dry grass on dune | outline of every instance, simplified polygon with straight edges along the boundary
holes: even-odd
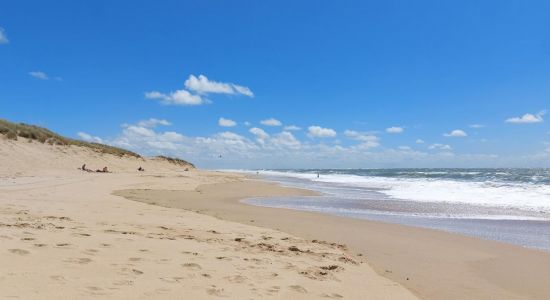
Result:
[[[20,137],[39,142],[54,145],[74,145],[89,148],[97,152],[119,156],[131,156],[139,158],[141,157],[140,155],[131,151],[103,144],[86,142],[64,137],[45,128],[33,125],[30,125],[22,123],[15,123],[0,119],[0,133],[5,135],[9,139],[16,140]]]
[[[114,155],[120,157],[128,156],[129,157],[142,158],[139,154],[125,149],[120,148],[98,143],[87,142],[73,139],[62,136],[43,127],[21,123],[15,123],[0,119],[0,134],[5,135],[7,139],[18,140],[19,137],[24,138],[29,140],[29,142],[36,141],[42,143],[53,145],[63,145],[68,146],[73,145],[88,148],[98,153]],[[155,159],[168,162],[179,166],[195,168],[193,164],[187,161],[181,159],[164,156],[157,156]]]
[[[164,160],[176,165],[183,166],[188,166],[194,168],[195,166],[191,163],[187,161],[181,159],[164,156],[160,155],[162,156],[156,156],[155,158],[159,160]]]

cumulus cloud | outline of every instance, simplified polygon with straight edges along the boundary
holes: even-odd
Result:
[[[263,125],[268,126],[281,126],[282,124],[283,123],[278,120],[273,118],[269,118],[269,119],[262,120],[260,123]]]
[[[446,137],[466,137],[467,135],[467,133],[462,130],[458,129],[454,130],[450,131],[452,132],[446,133],[443,135]]]
[[[217,82],[209,79],[204,75],[200,75],[197,77],[191,74],[184,84],[187,89],[195,92],[199,94],[207,94],[211,93],[226,94],[239,94],[244,95],[250,97],[254,96],[253,92],[247,87],[234,84],[230,83]]]
[[[29,72],[29,75],[37,79],[44,80],[48,80],[49,78],[49,76],[45,73],[41,71],[33,71]]]
[[[471,128],[476,128],[474,129],[484,128],[485,126],[486,125],[478,124],[472,124],[468,126]]]
[[[8,39],[4,29],[1,26],[0,28],[0,44],[5,44],[9,43],[9,39]]]
[[[544,121],[543,116],[544,116],[546,112],[545,111],[541,111],[540,113],[534,114],[527,113],[520,117],[515,117],[509,118],[505,121],[506,123],[519,124],[540,123]]]
[[[548,166],[550,152],[542,152],[534,156],[502,157],[491,154],[456,154],[451,152],[451,146],[444,144],[432,144],[428,147],[431,151],[421,152],[403,146],[392,148],[374,148],[364,141],[377,142],[378,138],[371,133],[365,133],[349,130],[342,135],[358,143],[349,145],[317,143],[313,140],[300,141],[289,130],[269,135],[262,130],[252,130],[250,138],[230,131],[226,131],[206,136],[189,136],[173,131],[163,131],[164,126],[150,127],[139,126],[144,124],[137,123],[123,126],[120,134],[111,139],[100,139],[87,133],[79,134],[81,138],[125,148],[146,156],[164,155],[186,159],[201,167],[222,168],[325,168],[378,167],[382,168],[398,164],[403,167],[492,167],[510,165],[506,162],[516,162],[520,165]]]
[[[238,124],[234,121],[230,119],[225,119],[227,118],[220,117],[218,121],[218,125],[224,127],[233,127],[237,125]]]
[[[352,130],[347,130],[343,132],[345,136],[351,139],[356,140],[361,142],[359,146],[364,149],[372,148],[380,146],[379,139],[377,136],[371,134],[363,133]]]
[[[170,126],[171,124],[169,121],[162,119],[151,118],[147,120],[143,120],[139,122],[138,121],[138,126],[143,127],[149,128],[153,128],[159,126],[159,125],[166,126]]]
[[[428,149],[435,150],[450,150],[453,148],[450,145],[446,144],[434,143],[429,146]]]
[[[170,93],[164,93],[157,91],[145,92],[145,98],[159,100],[164,104],[169,105],[177,105],[192,106],[210,103],[211,101],[205,98],[208,94],[238,94],[253,97],[254,95],[250,89],[246,87],[230,83],[226,83],[209,80],[206,76],[202,75],[196,76],[192,75],[184,82],[185,89],[180,89]]]
[[[421,139],[417,139],[416,142],[417,144],[421,144],[425,143],[425,141]]]
[[[94,136],[91,135],[87,133],[83,132],[78,132],[77,135],[83,140],[88,142],[103,143],[103,141],[101,138]]]
[[[293,134],[292,133],[287,131],[284,131],[280,133],[275,135],[274,136],[271,140],[271,142],[274,146],[282,148],[287,148],[296,149],[300,148],[301,144],[301,142],[295,138]]]
[[[293,125],[288,125],[290,126],[285,126],[284,129],[286,131],[297,131],[301,130],[301,128],[297,126]]]
[[[269,134],[266,133],[263,129],[255,127],[252,128],[248,131],[257,137],[256,138],[263,141],[264,140],[268,138],[269,138]]]
[[[160,100],[162,104],[171,105],[175,105],[192,106],[205,104],[210,102],[200,96],[192,94],[186,90],[182,89],[183,90],[178,90],[169,94],[166,94],[155,91],[145,93],[145,97],[148,99]]]
[[[318,126],[312,126],[308,127],[308,136],[313,137],[325,138],[328,137],[334,137],[337,135],[335,130],[329,128],[325,128]]]
[[[405,130],[401,127],[397,127],[396,126],[392,127],[386,128],[386,132],[389,133],[395,134],[397,133],[401,133]]]

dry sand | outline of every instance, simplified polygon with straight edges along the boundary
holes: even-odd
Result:
[[[353,252],[361,255],[353,260],[368,262],[381,274],[403,285],[423,299],[550,299],[550,253],[433,230],[325,215],[300,211],[252,206],[238,201],[245,197],[260,197],[270,195],[282,196],[286,193],[273,184],[250,181],[202,185],[194,191],[163,191],[159,190],[121,191],[116,193],[134,200],[169,207],[183,208],[218,217],[222,219],[275,229],[308,239],[318,239],[347,245]]]
[[[282,231],[224,220],[203,214],[131,201],[112,193],[116,190],[175,190],[197,194],[203,193],[199,186],[243,181],[242,176],[193,170],[183,173],[182,168],[164,162],[101,155],[79,147],[57,147],[23,141],[8,141],[0,137],[0,298],[21,299],[200,299],[224,297],[234,299],[315,299],[319,298],[352,299],[415,299],[414,295],[402,286],[376,273],[370,266],[355,259],[342,245],[310,241]],[[253,185],[251,193],[292,195],[304,191],[269,186],[264,189]],[[76,169],[84,163],[94,170],[107,165],[114,173],[106,174],[88,173]],[[209,192],[197,199],[207,202],[214,198]],[[223,199],[229,190],[218,189],[214,192]],[[136,172],[140,164],[148,171]]]

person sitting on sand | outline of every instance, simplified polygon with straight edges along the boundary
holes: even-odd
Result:
[[[105,166],[102,170],[98,169],[97,168],[96,172],[105,173],[109,173],[108,168]]]
[[[85,165],[84,163],[80,169],[83,171],[89,172],[93,172],[94,171],[89,169],[86,167],[86,163]]]
[[[145,171],[145,169],[140,166],[138,169],[138,171]]]

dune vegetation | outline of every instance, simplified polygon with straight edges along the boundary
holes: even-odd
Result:
[[[131,151],[107,145],[82,141],[64,137],[45,128],[33,125],[21,123],[15,123],[0,119],[0,134],[4,135],[9,139],[16,140],[19,138],[25,138],[31,141],[36,141],[42,143],[47,143],[51,145],[72,145],[89,148],[99,153],[110,154],[122,157],[123,156],[130,156],[140,158],[142,157],[140,155]]]

